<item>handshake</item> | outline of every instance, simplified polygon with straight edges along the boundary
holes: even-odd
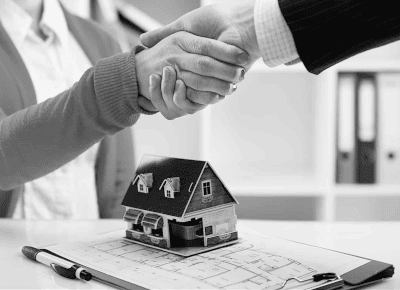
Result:
[[[213,5],[200,8],[185,15],[174,22],[162,28],[141,35],[141,42],[148,48],[136,54],[136,72],[140,96],[138,102],[140,107],[149,112],[160,112],[166,119],[171,120],[188,114],[192,114],[204,108],[208,105],[216,103],[236,91],[236,84],[243,80],[246,72],[261,55],[257,41],[253,17],[254,1],[247,2],[228,8],[221,5]]]

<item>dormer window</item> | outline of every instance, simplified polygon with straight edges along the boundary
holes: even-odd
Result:
[[[142,179],[139,179],[138,182],[138,191],[144,193],[148,193],[148,189],[145,185]]]
[[[212,195],[211,180],[207,180],[202,182],[202,188],[203,196],[210,196]]]
[[[163,186],[164,186],[164,193],[165,197],[170,198],[175,198],[175,194],[179,192],[180,192],[180,178],[178,177],[174,177],[172,178],[168,178],[163,181],[159,189],[160,191]]]
[[[149,188],[152,188],[153,182],[153,177],[152,173],[146,173],[142,174],[138,174],[134,180],[133,183],[134,185],[137,180],[137,184],[138,192],[144,193],[148,193],[149,192]]]

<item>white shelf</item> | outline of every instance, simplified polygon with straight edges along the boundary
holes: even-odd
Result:
[[[375,71],[379,72],[386,71],[396,71],[400,72],[400,60],[381,60],[371,59],[373,60],[365,59],[350,59],[331,67],[340,72],[344,72],[365,71]]]
[[[369,71],[376,71],[380,72],[384,71],[395,72],[395,71],[400,72],[400,60],[387,59],[383,60],[375,59],[367,59],[351,58],[333,66],[327,70],[321,73],[320,75],[327,73],[329,71],[347,72],[362,71],[360,72]],[[290,73],[305,73],[310,74],[302,63],[297,64],[288,66],[284,65],[280,65],[272,68],[267,66],[260,58],[254,64],[248,72],[263,72],[272,74],[285,72]]]
[[[325,71],[320,74],[321,75],[329,71],[348,72],[360,71],[361,72],[376,71],[380,72],[384,71],[395,72],[400,72],[400,60],[390,60],[368,59],[363,59],[352,58],[337,64]],[[254,64],[248,72],[256,72],[271,73],[271,74],[284,72],[291,73],[303,73],[312,74],[308,72],[305,66],[301,63],[293,65],[288,66],[284,65],[280,65],[272,68],[267,66],[260,58]]]
[[[227,180],[223,178],[224,183],[232,194],[236,195],[253,196],[322,196],[326,190],[316,178],[313,174],[306,174],[283,172],[279,173],[275,173],[267,173],[264,175],[230,178]]]
[[[270,186],[253,188],[249,187],[235,187],[229,189],[232,194],[236,196],[303,196],[301,197],[308,196],[323,196],[325,191],[324,188],[313,185],[283,185],[281,186]]]
[[[332,197],[349,196],[371,196],[375,197],[400,196],[400,185],[357,185],[338,185],[331,189],[317,184],[297,183],[290,185],[282,183],[279,185],[273,185],[261,187],[229,187],[229,190],[233,195],[254,196],[326,196],[331,192]]]
[[[341,184],[335,186],[333,190],[334,194],[338,196],[344,195],[349,196],[349,195],[366,196],[377,196],[400,195],[400,185],[390,185],[368,184],[367,185],[361,184]]]

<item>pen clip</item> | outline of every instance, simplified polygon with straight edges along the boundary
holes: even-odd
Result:
[[[316,282],[323,280],[335,279],[339,277],[334,273],[321,273],[313,275],[313,280]]]
[[[71,279],[75,279],[76,278],[75,273],[76,272],[70,269],[67,269],[54,263],[51,263],[50,265],[53,270],[59,275],[63,277]]]

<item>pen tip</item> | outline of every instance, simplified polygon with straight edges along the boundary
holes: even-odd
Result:
[[[36,260],[36,255],[41,251],[37,249],[29,246],[24,246],[22,249],[22,253],[27,257],[33,260]]]

